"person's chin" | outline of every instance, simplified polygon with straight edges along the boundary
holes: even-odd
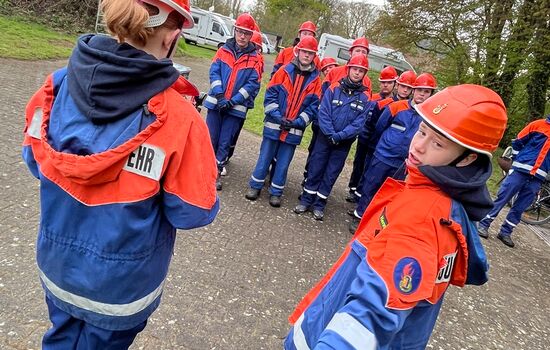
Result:
[[[407,159],[405,161],[407,166],[411,167],[415,167],[416,168],[423,164],[411,153],[409,153],[409,155]]]

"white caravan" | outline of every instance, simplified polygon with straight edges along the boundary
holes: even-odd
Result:
[[[370,44],[368,57],[370,69],[378,72],[388,65],[395,67],[398,71],[400,73],[407,70],[415,70],[406,60],[404,56],[401,52],[391,49]],[[321,59],[328,56],[336,59],[339,64],[345,64],[350,58],[349,50],[354,39],[348,39],[335,35],[323,33],[320,38],[319,43],[319,58]]]
[[[183,35],[187,43],[192,43],[213,46],[219,48],[225,43],[227,39],[231,38],[232,34],[228,28],[224,20],[217,15],[209,11],[194,7],[191,7],[191,12],[194,22],[194,27],[190,29],[183,29]]]

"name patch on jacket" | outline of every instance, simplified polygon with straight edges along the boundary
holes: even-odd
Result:
[[[456,257],[457,253],[458,252],[455,252],[444,256],[441,260],[439,266],[439,271],[437,275],[436,282],[434,283],[442,283],[449,282],[451,277]]]
[[[157,181],[160,179],[165,157],[164,151],[158,147],[144,143],[130,154],[123,168],[126,171],[150,178]]]

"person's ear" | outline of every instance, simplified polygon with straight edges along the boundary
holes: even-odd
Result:
[[[471,164],[478,158],[478,154],[476,153],[471,153],[458,163],[457,162],[456,167],[463,167],[467,166]]]
[[[164,34],[162,43],[163,47],[166,51],[170,50],[174,41],[178,39],[178,37],[181,33],[181,29],[177,29],[173,30],[169,30]]]

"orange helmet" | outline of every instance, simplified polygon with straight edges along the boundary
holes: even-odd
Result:
[[[308,31],[312,32],[316,37],[316,30],[317,30],[316,26],[313,22],[309,21],[305,21],[307,22],[302,23],[298,31],[298,33],[302,32],[303,31]]]
[[[321,66],[320,69],[321,71],[328,67],[332,65],[337,66],[338,64],[336,60],[334,58],[330,57],[326,57],[321,60],[320,65]]]
[[[243,13],[237,17],[234,27],[237,28],[248,31],[253,32],[257,26],[257,25],[253,17],[248,13]]]
[[[396,69],[392,66],[387,66],[381,70],[378,81],[382,82],[395,81],[398,79],[398,75]]]
[[[150,15],[148,20],[145,25],[145,27],[156,27],[162,25],[166,20],[171,12],[175,11],[182,15],[184,19],[183,29],[188,29],[194,27],[194,22],[190,13],[190,7],[189,0],[141,0],[155,7],[160,11],[154,15]]]
[[[351,58],[346,65],[348,67],[357,67],[362,68],[368,71],[369,67],[368,59],[363,55],[358,55]]]
[[[252,37],[251,36],[251,41],[258,47],[256,48],[262,49],[262,40],[261,33],[257,31],[254,31]]]
[[[414,83],[414,88],[420,88],[433,89],[433,90],[437,89],[437,83],[435,78],[432,74],[428,73],[421,73],[416,79]]]
[[[298,54],[297,50],[302,50],[316,53],[317,52],[318,44],[316,39],[312,36],[307,36],[300,40],[300,41],[294,48],[294,53],[296,57]]]
[[[416,75],[414,72],[409,70],[402,73],[397,80],[397,83],[403,85],[410,87],[410,88],[414,88],[415,81],[416,79]]]
[[[426,123],[454,142],[466,148],[492,157],[492,154],[497,148],[506,128],[507,120],[506,108],[500,96],[491,89],[479,85],[465,84],[446,88],[433,95],[421,104],[416,104],[414,107]]]
[[[369,41],[365,37],[361,37],[356,39],[355,39],[352,44],[349,51],[352,52],[355,47],[362,47],[366,49],[368,53],[370,51],[369,46]]]

